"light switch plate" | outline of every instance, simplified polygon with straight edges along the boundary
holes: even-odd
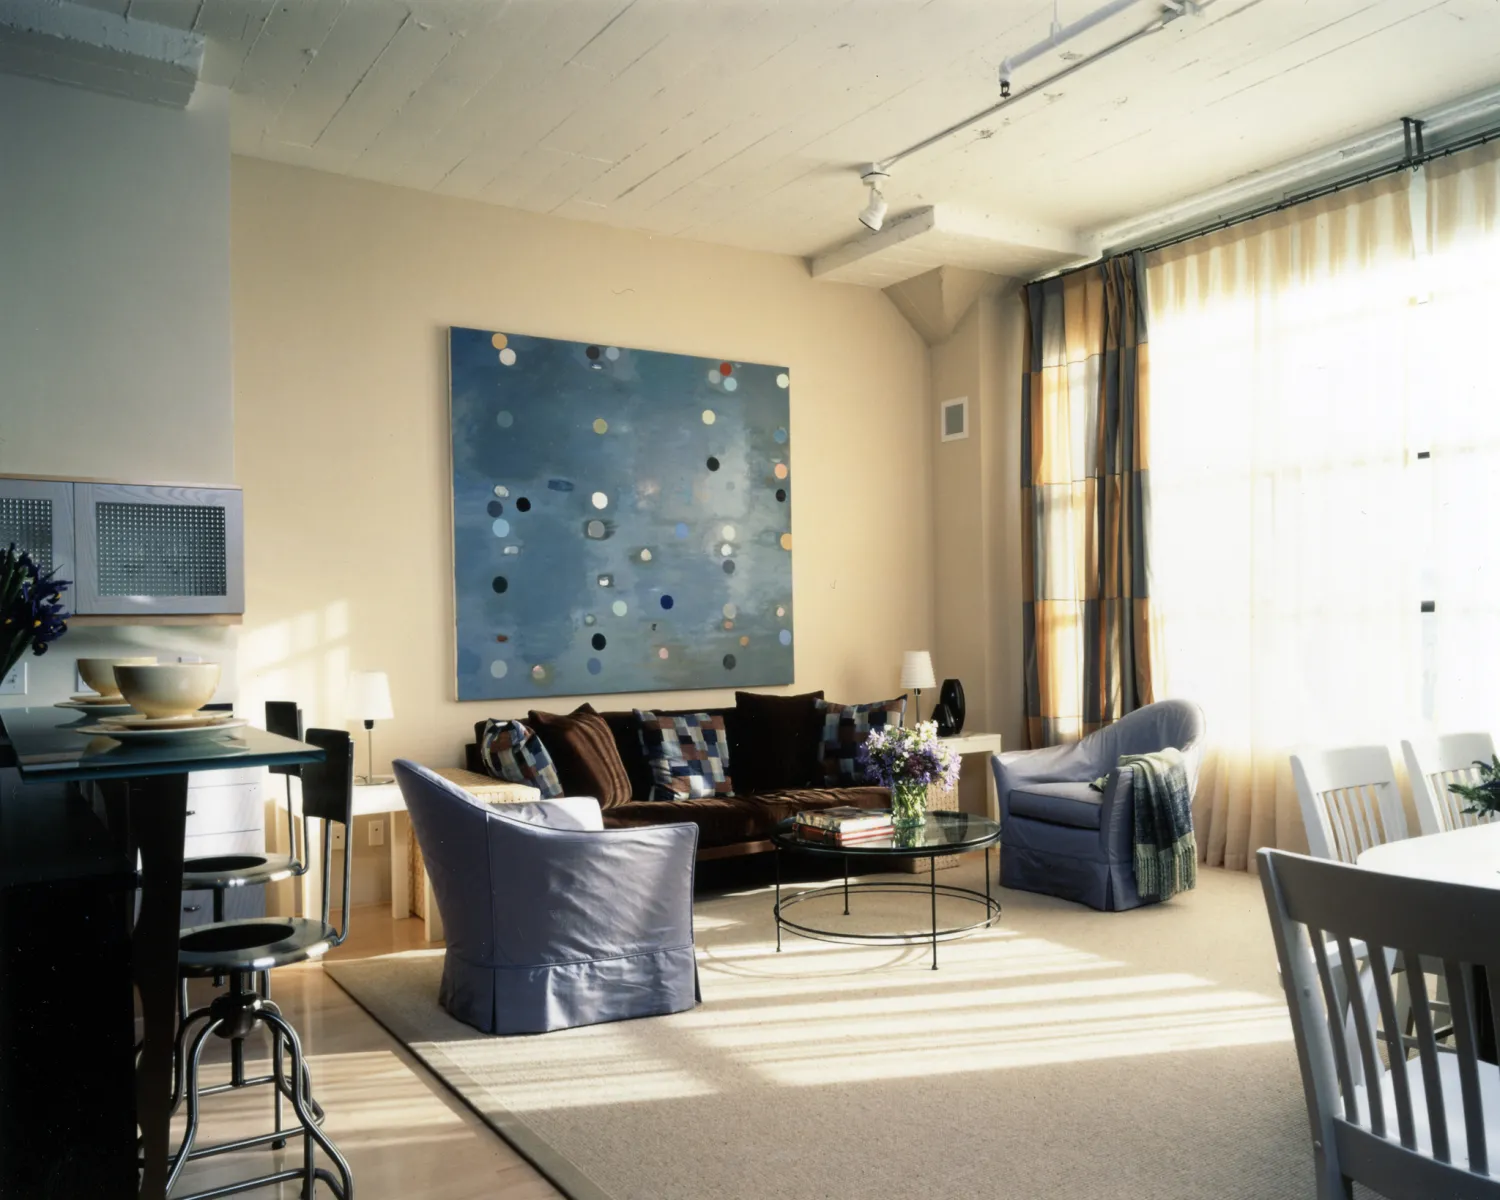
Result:
[[[385,828],[384,821],[380,819],[371,819],[368,824],[368,845],[372,847],[383,845],[385,840]]]
[[[24,695],[27,691],[27,664],[22,660],[16,664],[9,673],[0,680],[0,695]]]
[[[345,843],[345,827],[341,824],[334,824],[331,830],[331,847],[336,850],[344,848]]]

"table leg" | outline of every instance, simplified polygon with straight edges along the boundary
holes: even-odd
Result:
[[[928,854],[932,929],[932,968],[935,972],[938,968],[937,959],[937,925],[935,876],[936,864],[935,856]]]
[[[188,774],[174,774],[130,781],[128,793],[129,824],[140,858],[140,908],[132,941],[132,966],[143,1018],[143,1041],[137,1069],[137,1120],[141,1133],[144,1167],[140,1193],[142,1200],[164,1200],[168,1166],[174,1038],[178,993],[179,932]]]
[[[777,953],[781,952],[782,932],[781,926],[780,903],[781,875],[780,869],[781,865],[781,851],[779,845],[773,852],[775,871],[775,903],[773,914],[775,919],[777,943],[776,947]]]
[[[393,919],[400,920],[411,916],[411,896],[409,864],[409,847],[410,829],[408,815],[400,810],[389,813],[390,831],[391,912]]]
[[[849,915],[849,864],[847,855],[842,856],[843,862],[844,884],[844,915]]]

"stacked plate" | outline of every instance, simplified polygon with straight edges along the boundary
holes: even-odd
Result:
[[[153,718],[137,714],[108,716],[93,724],[79,727],[76,731],[94,736],[102,735],[124,742],[182,742],[212,738],[226,731],[247,726],[247,721],[235,718],[230,712],[204,712],[200,711],[180,716]]]
[[[119,695],[108,696],[92,693],[73,694],[66,702],[59,702],[54,706],[74,710],[89,716],[99,717],[110,715],[126,714],[133,711],[131,705]]]

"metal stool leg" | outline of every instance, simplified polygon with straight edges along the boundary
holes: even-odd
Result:
[[[310,1078],[296,1031],[279,1015],[263,1010],[259,1017],[281,1035],[291,1052],[293,1076],[304,1080],[304,1087],[294,1090],[290,1098],[297,1116],[303,1127],[305,1142],[305,1194],[308,1200],[313,1200],[317,1180],[327,1181],[339,1200],[354,1200],[354,1187],[352,1174],[345,1159],[317,1123],[308,1104]],[[328,1171],[315,1167],[312,1147],[315,1141],[333,1163],[339,1177],[336,1181]]]
[[[207,1039],[221,1024],[220,1020],[214,1019],[209,1021],[198,1033],[194,1039],[188,1059],[186,1075],[186,1092],[187,1110],[186,1125],[182,1143],[172,1163],[166,1182],[165,1193],[169,1194],[189,1159],[197,1133],[199,1118],[198,1076],[202,1051]]]

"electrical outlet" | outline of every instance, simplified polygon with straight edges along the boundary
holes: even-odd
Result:
[[[179,655],[177,658],[178,663],[201,663],[205,661],[202,655],[198,655],[189,654],[187,655]]]
[[[9,673],[0,680],[0,695],[25,695],[27,691],[27,664],[23,661],[16,664]]]
[[[345,845],[345,827],[341,824],[334,824],[331,830],[331,843],[332,849],[339,850],[343,849]]]
[[[368,822],[368,845],[374,847],[383,845],[385,840],[385,827],[383,819],[373,819]]]

